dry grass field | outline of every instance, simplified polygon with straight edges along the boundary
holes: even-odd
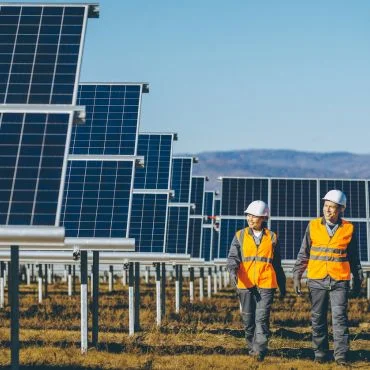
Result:
[[[148,285],[143,283],[141,289],[141,330],[132,337],[128,337],[128,291],[117,280],[114,292],[107,292],[107,284],[101,283],[99,342],[98,348],[89,348],[88,354],[80,355],[80,301],[78,292],[72,297],[68,297],[66,284],[59,283],[49,287],[49,296],[40,306],[37,302],[37,284],[28,287],[22,284],[20,307],[21,344],[20,357],[22,368],[27,369],[335,369],[340,368],[333,362],[323,365],[315,364],[312,359],[308,296],[297,297],[292,294],[292,282],[288,279],[288,295],[283,301],[276,298],[272,311],[271,326],[270,352],[263,363],[257,362],[246,354],[244,336],[239,314],[239,307],[234,291],[230,288],[223,289],[210,299],[205,298],[203,302],[199,302],[197,290],[195,302],[190,305],[188,297],[188,283],[184,281],[184,295],[183,304],[180,314],[174,313],[174,282],[170,282],[167,289],[166,316],[160,329],[155,326],[155,286],[152,280]],[[350,300],[351,368],[370,369],[370,303],[364,298]],[[10,362],[9,338],[10,310],[7,306],[0,314],[0,367],[8,367]]]

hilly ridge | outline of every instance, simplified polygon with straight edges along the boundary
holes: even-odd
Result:
[[[219,151],[209,152],[202,152],[195,155],[199,158],[199,163],[193,166],[193,175],[203,175],[208,176],[210,181],[207,184],[207,190],[220,189],[220,184],[216,177],[223,176],[289,177],[308,178],[370,179],[370,154],[355,154],[347,152],[334,152],[330,153],[306,152],[287,150],[254,149],[252,150]]]

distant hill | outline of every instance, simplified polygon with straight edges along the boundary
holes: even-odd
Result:
[[[208,176],[210,180],[207,186],[207,190],[220,189],[220,184],[216,178],[220,176],[263,176],[272,177],[333,178],[370,178],[370,154],[361,155],[344,152],[322,153],[293,151],[291,150],[246,150],[211,152],[204,152],[196,154],[199,159],[199,163],[193,166],[193,175],[204,175]]]

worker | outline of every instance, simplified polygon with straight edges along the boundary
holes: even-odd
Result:
[[[341,190],[330,190],[323,198],[323,217],[314,219],[309,222],[303,240],[293,271],[294,289],[297,294],[301,295],[301,277],[307,267],[308,288],[311,305],[312,339],[315,357],[315,361],[322,363],[328,361],[328,329],[327,318],[329,299],[331,304],[334,344],[334,358],[338,365],[348,365],[349,339],[347,311],[351,272],[353,277],[353,294],[358,296],[363,279],[363,273],[359,258],[358,247],[353,224],[341,218],[346,207],[346,196]]]
[[[247,344],[248,354],[255,357],[259,361],[263,361],[268,350],[269,326],[270,312],[276,288],[279,286],[280,296],[284,297],[286,293],[286,278],[281,265],[281,261],[276,234],[265,227],[265,223],[269,216],[269,209],[266,203],[260,200],[256,200],[249,204],[245,211],[248,227],[237,231],[232,241],[227,260],[227,268],[229,272],[231,281],[237,290],[240,302],[241,316],[245,329],[245,336]]]

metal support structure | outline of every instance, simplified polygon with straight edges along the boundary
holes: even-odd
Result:
[[[27,264],[26,267],[26,277],[27,281],[26,282],[27,286],[30,286],[31,284],[31,271],[30,264]]]
[[[88,346],[88,299],[87,282],[88,278],[87,259],[87,251],[81,251],[80,270],[80,274],[81,278],[80,281],[81,287],[80,291],[81,305],[81,353],[83,354],[87,352]]]
[[[370,272],[368,272],[367,275],[367,299],[370,300]]]
[[[199,288],[199,298],[202,303],[204,296],[204,268],[202,267],[200,267]]]
[[[48,264],[45,264],[44,267],[45,268],[44,275],[44,297],[47,298],[48,296]]]
[[[190,275],[189,286],[189,298],[191,303],[195,302],[194,301],[194,267],[190,267],[189,270]]]
[[[43,282],[42,273],[42,264],[39,264],[38,267],[38,303],[40,304],[42,303],[43,295],[43,287],[42,280]]]
[[[217,279],[217,268],[215,265],[213,275],[213,285],[214,293],[216,294],[218,290],[217,287],[218,282]]]
[[[126,269],[124,264],[122,271],[122,285],[125,286],[127,285],[127,269]]]
[[[145,283],[148,284],[149,282],[149,268],[147,265],[145,268]]]
[[[76,292],[76,269],[74,264],[72,267],[72,290],[73,296]]]
[[[157,326],[160,326],[161,324],[162,315],[161,308],[161,290],[160,263],[156,263],[155,265],[156,277],[156,320]]]
[[[134,263],[130,261],[129,266],[129,335],[133,335],[135,331],[134,318],[135,314],[134,303]]]
[[[34,268],[34,264],[31,264],[31,282],[34,282],[35,280]]]
[[[68,265],[68,296],[72,296],[72,274],[71,276],[72,266],[70,265]]]
[[[212,294],[212,280],[211,282],[212,276],[212,268],[210,267],[208,268],[207,285],[207,292],[208,298],[211,298]]]
[[[183,266],[181,265],[179,265],[179,303],[181,308],[182,303],[183,289]]]
[[[163,262],[162,261],[161,268],[162,266],[161,277],[161,306],[162,318],[165,317],[166,310],[165,305],[166,307],[166,264]]]
[[[4,294],[4,276],[5,264],[2,260],[0,263],[0,308],[4,308],[5,303]]]
[[[218,286],[219,290],[222,290],[223,286],[222,277],[223,279],[222,272],[223,274],[222,267],[221,265],[219,268],[218,274],[217,272],[218,278],[218,284],[219,282]]]
[[[113,265],[111,265],[109,266],[108,279],[108,288],[109,292],[112,292],[113,290]]]
[[[135,262],[135,269],[134,273],[135,283],[135,294],[134,292],[135,298],[134,300],[135,310],[134,320],[135,324],[135,331],[139,331],[140,329],[140,264],[139,262]]]
[[[65,282],[67,282],[67,265],[64,265],[63,277],[62,281]]]
[[[179,313],[180,309],[180,296],[179,277],[179,265],[175,265],[175,312],[178,313]]]
[[[12,293],[11,308],[11,330],[10,334],[11,344],[11,369],[19,369],[19,349],[20,345],[19,340],[19,246],[14,246],[14,245],[9,248],[11,248],[11,261],[10,280],[9,289]]]
[[[12,297],[10,286],[11,288],[11,261],[8,261],[7,265],[5,282],[5,286],[7,281],[8,289],[8,305],[11,305],[11,301]]]
[[[92,345],[97,348],[98,342],[98,327],[99,315],[98,311],[99,303],[99,251],[93,251],[93,255],[92,276],[92,298],[93,296],[92,305]]]

